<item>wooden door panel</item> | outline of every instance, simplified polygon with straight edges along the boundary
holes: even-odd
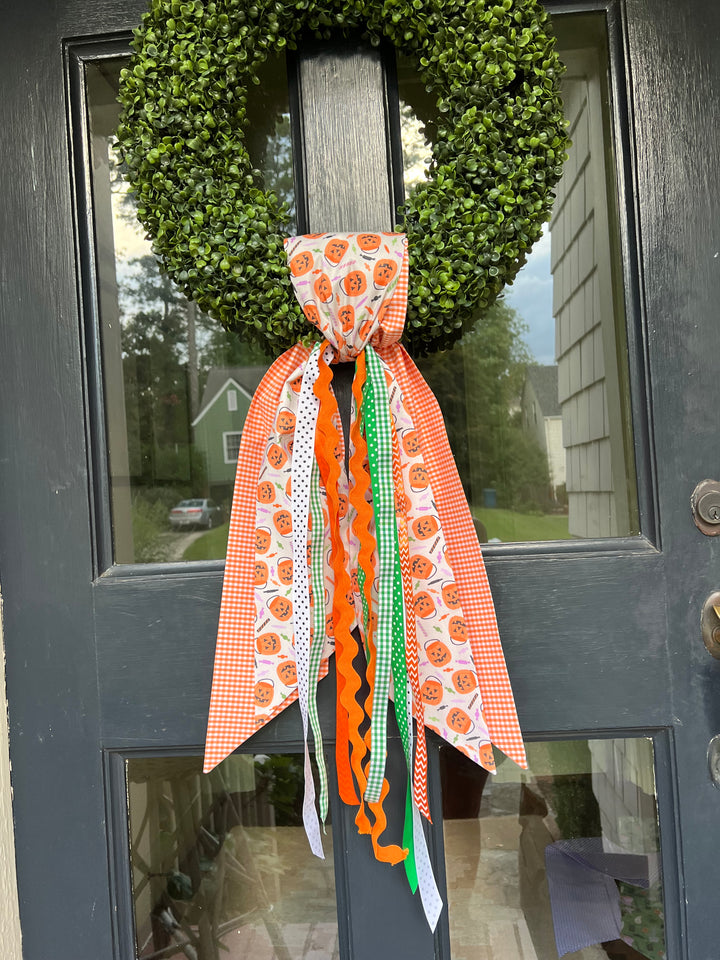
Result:
[[[664,604],[657,599],[664,579],[663,556],[650,550],[635,555],[609,552],[604,557],[516,559],[490,564],[491,586],[502,617],[502,638],[525,733],[604,729],[619,725],[639,728],[672,724],[670,671],[664,655]],[[203,743],[205,731],[221,583],[220,573],[167,575],[113,580],[104,578],[96,584],[97,650],[101,694],[103,736],[110,742],[156,742],[160,736],[177,745]],[[634,583],[632,594],[620,589],[623,583]]]
[[[720,730],[720,665],[705,652],[698,628],[701,605],[720,579],[720,558],[717,539],[702,536],[693,525],[687,503],[694,487],[702,478],[719,476],[717,411],[720,400],[720,381],[705,360],[716,336],[720,287],[717,233],[719,156],[717,146],[719,9],[716,3],[658,4],[645,0],[631,0],[627,5],[627,41],[632,58],[634,135],[638,158],[635,186],[642,246],[643,287],[648,327],[658,494],[663,552],[666,564],[667,640],[673,684],[663,699],[672,702],[679,816],[668,828],[682,834],[685,890],[683,900],[687,956],[693,960],[716,954],[718,926],[712,891],[717,882],[717,859],[714,855],[720,796],[708,777],[706,753],[709,739]]]

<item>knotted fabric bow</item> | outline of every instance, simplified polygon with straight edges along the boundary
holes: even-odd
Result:
[[[274,362],[255,393],[242,433],[230,526],[205,756],[207,772],[293,701],[299,699],[305,739],[304,823],[313,853],[323,856],[307,733],[312,729],[318,773],[320,818],[325,821],[328,804],[326,772],[315,692],[334,651],[337,677],[336,762],[341,800],[357,807],[356,825],[370,836],[377,859],[404,865],[413,892],[419,886],[427,919],[433,930],[442,906],[432,874],[420,817],[429,818],[425,725],[488,771],[496,769],[491,742],[524,768],[526,760],[481,551],[436,400],[400,342],[407,304],[408,254],[403,234],[310,234],[285,241],[294,289],[306,316],[325,338],[310,348],[298,343]],[[386,824],[382,803],[389,789],[385,775],[388,697],[392,699],[408,770],[403,847],[379,842]],[[348,451],[333,386],[333,363],[355,361]],[[361,701],[362,680],[369,692]]]

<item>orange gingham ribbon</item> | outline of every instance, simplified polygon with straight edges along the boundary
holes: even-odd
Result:
[[[254,692],[255,607],[254,595],[255,525],[254,507],[258,479],[279,398],[288,378],[309,356],[309,351],[300,343],[282,355],[272,364],[255,393],[242,432],[229,530],[227,551],[205,751],[204,772],[209,772],[256,731]],[[296,691],[282,706],[297,698]]]

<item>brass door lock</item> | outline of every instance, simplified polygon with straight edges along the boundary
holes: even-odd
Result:
[[[702,637],[706,647],[713,657],[720,659],[720,592],[716,591],[711,594],[705,602],[702,609],[701,620]]]
[[[691,499],[691,509],[694,523],[702,533],[708,536],[715,536],[720,534],[720,482],[707,479],[698,484],[693,492]]]

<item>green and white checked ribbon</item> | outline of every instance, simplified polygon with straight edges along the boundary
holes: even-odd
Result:
[[[380,661],[381,648],[385,670],[389,648],[395,711],[408,771],[403,842],[409,852],[404,864],[412,892],[419,887],[424,910],[430,927],[434,931],[443,905],[433,874],[419,810],[413,801],[412,780],[412,700],[407,675],[405,648],[405,615],[397,524],[395,513],[392,453],[392,428],[388,394],[382,363],[369,345],[366,349],[367,378],[363,395],[364,416],[373,498],[380,573],[376,638],[376,663]],[[378,674],[376,670],[371,731],[371,757],[366,798],[371,787],[381,786],[385,768],[387,703],[390,678],[384,674],[379,694]],[[380,758],[376,758],[375,743],[382,737]],[[381,719],[376,736],[376,720]]]
[[[387,392],[380,362],[370,346],[366,348],[367,378],[363,389],[364,425],[367,444],[376,532],[379,574],[377,625],[375,632],[376,662],[372,706],[371,737],[371,753],[365,799],[369,802],[377,802],[380,798],[385,773],[386,759],[388,698],[392,672],[394,602],[393,589],[394,572],[395,524],[394,490],[392,480],[392,440],[387,403],[383,417],[383,391],[387,402]]]

